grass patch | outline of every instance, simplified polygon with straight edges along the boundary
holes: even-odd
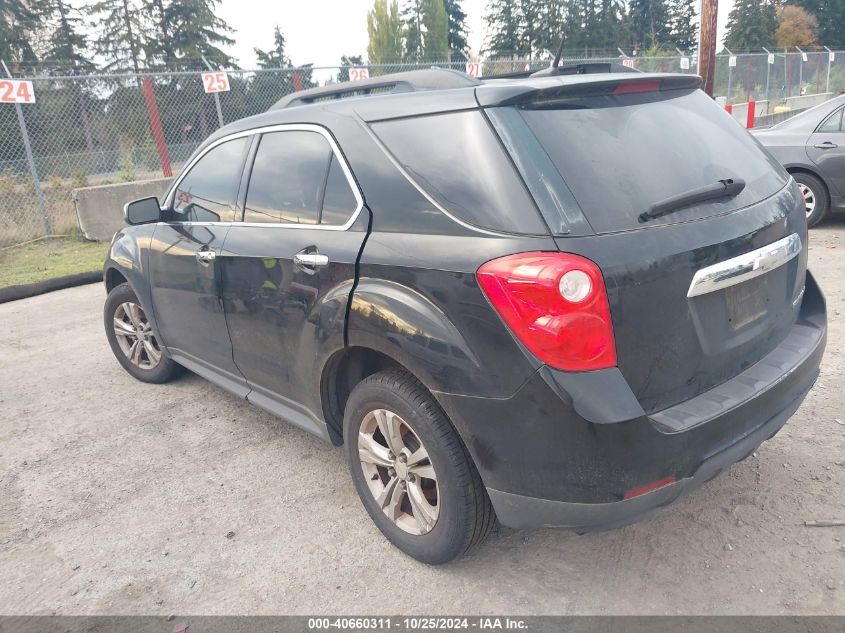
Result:
[[[38,282],[68,275],[101,270],[109,248],[108,243],[91,242],[73,238],[44,239],[28,244],[0,249],[0,287]]]

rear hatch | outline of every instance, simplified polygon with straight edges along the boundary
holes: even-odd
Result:
[[[619,368],[647,413],[678,404],[735,376],[779,345],[796,320],[806,269],[806,225],[802,202],[788,174],[740,127],[697,87],[697,77],[605,75],[592,80],[555,78],[506,84],[491,83],[475,90],[478,100],[521,174],[560,250],[588,257],[600,267],[607,287]],[[725,195],[692,201],[687,194],[717,189],[720,181],[736,185]]]

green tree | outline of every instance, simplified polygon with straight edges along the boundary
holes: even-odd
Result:
[[[845,0],[824,0],[819,8],[815,13],[818,20],[818,31],[819,41],[831,48],[841,49],[845,47],[845,14]]]
[[[0,0],[0,57],[16,70],[21,64],[34,63],[37,59],[32,42],[33,35],[40,29],[42,15],[32,3],[26,0]]]
[[[397,0],[374,0],[373,8],[367,14],[367,27],[369,39],[367,51],[370,64],[382,64],[402,60],[403,30]]]
[[[775,8],[775,2],[771,0],[736,0],[733,9],[728,15],[727,32],[724,43],[727,48],[733,51],[752,50],[758,50],[764,47],[773,47],[775,43],[775,32],[778,26]]]
[[[424,54],[423,43],[423,0],[408,0],[403,6],[400,15],[403,32],[405,58],[409,61],[418,62],[422,60]]]
[[[441,61],[446,59],[449,51],[448,38],[448,19],[443,0],[424,0],[422,18],[425,31],[423,40],[424,48],[424,59],[431,61]]]
[[[187,69],[204,69],[202,57],[206,58],[211,65],[218,67],[234,67],[234,60],[219,47],[230,46],[236,42],[227,35],[235,32],[222,18],[216,15],[217,0],[174,0],[164,7],[165,20],[170,30],[170,43],[176,63],[181,67]]]
[[[685,51],[697,48],[698,38],[698,29],[696,21],[697,14],[696,7],[698,3],[694,0],[670,0],[669,11],[670,45]]]
[[[351,67],[364,65],[361,55],[353,56],[342,55],[341,60],[340,67],[339,67],[337,79],[338,82],[344,82],[349,81],[349,68]]]
[[[444,0],[444,5],[446,13],[448,17],[448,47],[451,56],[466,57],[469,49],[467,37],[466,15],[461,6],[461,0]]]
[[[669,13],[666,0],[632,0],[630,7],[630,20],[631,36],[633,40],[633,45],[645,49],[659,48],[668,46],[670,41]]]
[[[290,66],[290,61],[285,53],[285,39],[278,25],[274,29],[274,44],[272,49],[265,51],[256,47],[254,51],[258,59],[258,65],[262,68],[282,68]]]
[[[88,42],[84,32],[79,29],[83,19],[80,10],[71,6],[64,0],[50,0],[44,5],[45,15],[51,26],[51,30],[47,43],[47,48],[42,56],[42,60],[62,65],[77,73],[92,72],[95,68],[95,64],[88,57]]]
[[[175,56],[171,34],[171,27],[169,23],[170,16],[163,0],[144,0],[144,9],[153,23],[149,31],[150,35],[145,38],[144,43],[145,54],[147,58],[165,67],[175,61]]]
[[[100,0],[91,6],[89,11],[96,19],[98,35],[94,43],[95,52],[106,60],[105,69],[110,71],[133,70],[137,73],[146,64],[143,56],[144,44],[140,35],[146,31],[147,27],[142,20],[143,13],[136,0]]]
[[[484,19],[487,27],[487,39],[484,51],[495,57],[503,57],[520,56],[526,53],[524,46],[522,14],[519,0],[490,0]]]

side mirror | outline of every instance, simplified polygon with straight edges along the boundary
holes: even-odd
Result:
[[[124,215],[126,223],[130,225],[136,225],[155,222],[159,221],[161,217],[161,208],[158,200],[155,196],[132,201],[125,205],[124,210]]]

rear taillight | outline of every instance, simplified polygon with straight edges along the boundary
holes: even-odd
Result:
[[[533,252],[507,256],[487,262],[478,269],[477,276],[479,284],[493,306],[519,340],[542,361],[555,368],[570,371],[584,371],[608,368],[616,365],[615,345],[607,295],[601,271],[592,261],[576,255],[564,253]]]

